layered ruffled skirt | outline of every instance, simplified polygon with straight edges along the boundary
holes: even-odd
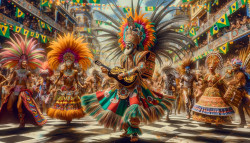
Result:
[[[146,123],[151,122],[158,120],[164,115],[165,111],[169,111],[172,105],[172,101],[174,101],[174,97],[164,97],[160,94],[150,90],[145,86],[137,86],[132,89],[126,90],[126,88],[118,89],[114,88],[112,89],[110,88],[104,91],[99,91],[95,93],[90,95],[86,95],[82,97],[82,104],[85,108],[85,112],[96,118],[100,124],[104,125],[107,128],[113,128],[114,130],[118,129],[122,129],[125,124],[130,124],[129,120],[132,118],[138,118],[142,122]],[[141,129],[131,126],[128,129],[128,134],[132,134],[134,133],[141,134]]]
[[[61,92],[58,93],[58,97],[55,102],[52,108],[49,108],[47,113],[49,117],[58,119],[62,120],[71,121],[71,120],[76,118],[78,119],[84,117],[85,114],[84,113],[81,105],[81,101],[78,95],[78,91],[77,93],[74,88],[67,90],[63,87]]]
[[[222,124],[230,124],[231,122],[231,115],[234,114],[234,111],[231,106],[228,105],[224,100],[220,94],[220,92],[218,88],[213,87],[209,87],[205,89],[205,91],[198,102],[195,104],[192,110],[194,111],[193,120],[195,120],[201,122],[209,123]]]

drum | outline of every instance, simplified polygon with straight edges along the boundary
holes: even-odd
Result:
[[[224,96],[224,99],[229,103],[237,107],[239,106],[242,100],[242,93],[238,90],[237,89],[235,86],[229,86]]]

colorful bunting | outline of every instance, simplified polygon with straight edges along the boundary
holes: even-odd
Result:
[[[217,22],[218,27],[220,28],[230,26],[230,24],[227,14],[224,14]]]
[[[89,3],[100,3],[100,0],[89,0]]]
[[[8,25],[4,25],[0,24],[0,36],[7,37],[5,38],[10,38],[10,34],[9,27]]]
[[[47,29],[51,32],[52,32],[52,27],[48,24],[46,24]]]
[[[24,18],[25,16],[25,15],[17,6],[15,16],[18,18]]]
[[[41,36],[41,43],[47,43],[47,36],[43,35],[39,35]]]
[[[210,29],[210,32],[211,36],[212,36],[217,33],[219,32],[219,28],[216,22]]]
[[[127,13],[131,11],[131,8],[129,7],[125,7],[127,8],[123,8],[124,13]]]
[[[228,52],[229,48],[228,47],[228,43],[225,43],[225,44],[219,47],[218,49],[220,52],[221,53],[226,54]]]
[[[27,37],[29,37],[30,34],[29,30],[23,28],[22,30],[22,34],[26,36]]]
[[[40,3],[41,6],[43,7],[47,7],[51,8],[52,5],[49,0],[41,0]]]
[[[238,10],[239,6],[238,8],[238,1],[237,1],[229,7],[230,13],[231,14]]]
[[[192,37],[196,35],[196,31],[195,30],[193,26],[189,32],[189,36]]]
[[[154,11],[155,9],[155,7],[153,6],[149,6],[145,7],[145,10],[148,11]]]
[[[13,31],[17,33],[20,33],[22,30],[22,28],[18,26],[14,26],[14,27]]]

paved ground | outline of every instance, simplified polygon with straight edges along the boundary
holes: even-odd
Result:
[[[52,119],[48,119],[48,123],[42,128],[29,125],[24,129],[19,129],[15,128],[19,125],[8,124],[0,126],[0,142],[8,142],[12,143],[17,142],[29,143],[38,142],[40,143],[45,142],[62,142],[66,143],[68,142],[99,143],[125,143],[129,142],[130,138],[120,138],[119,135],[123,132],[113,132],[112,130],[106,129],[99,125],[95,120],[90,117],[86,117],[79,120],[74,120],[71,125],[67,126],[64,121],[56,120]],[[208,127],[201,123],[190,120],[185,119],[183,115],[171,115],[171,121],[167,122],[163,119],[153,124],[141,126],[144,134],[140,137],[139,143],[147,143],[170,142],[189,142],[191,143],[198,142],[250,142],[250,128],[246,126],[247,127],[241,128],[237,128],[235,121],[233,125],[218,127],[214,126]]]

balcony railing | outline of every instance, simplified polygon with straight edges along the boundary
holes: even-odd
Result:
[[[6,23],[11,25],[14,26],[18,26],[26,29],[30,31],[31,32],[37,32],[25,26],[10,18],[6,16],[1,13],[0,14],[0,22]],[[53,37],[51,37],[46,35],[49,40],[53,40]]]
[[[61,32],[65,33],[69,32],[67,30],[57,23],[52,19],[46,15],[44,14],[38,9],[31,4],[29,3],[25,0],[12,0],[14,3],[30,12],[31,13],[43,21],[47,23],[54,28]]]
[[[228,9],[229,9],[229,5],[230,6],[235,2],[238,0],[234,0],[232,1],[227,4],[221,9],[219,11],[212,15],[209,15],[208,21],[203,25],[201,26],[200,27],[198,31],[196,31],[196,36],[192,37],[192,39],[195,39],[206,31],[210,29],[210,27],[214,26],[212,25],[216,23],[218,19],[226,13],[229,17],[230,13]],[[238,2],[238,6],[241,7],[242,5],[242,3],[240,2]]]
[[[198,56],[202,54],[211,49],[214,49],[228,42],[236,40],[236,39],[241,37],[250,33],[250,24],[245,24],[247,25],[242,25],[239,29],[235,29],[227,33],[226,33],[222,36],[215,40],[211,42],[207,45],[199,49],[193,53],[195,58],[197,56]]]
[[[71,14],[70,15],[69,11],[64,8],[64,6],[63,6],[60,4],[61,5],[57,5],[57,8],[61,10],[61,12],[65,13],[68,17],[70,21],[74,24],[75,23],[77,23],[77,19]]]

